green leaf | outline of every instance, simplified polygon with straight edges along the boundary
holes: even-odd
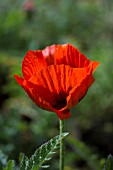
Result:
[[[26,165],[29,160],[28,157],[21,153],[20,158],[21,156],[20,161],[21,161],[20,164],[20,170],[25,170]]]
[[[6,167],[2,169],[5,170],[15,170],[15,161],[13,160],[9,160],[7,163]]]
[[[107,159],[106,163],[103,170],[113,170],[113,156],[111,155],[109,155]]]
[[[70,136],[69,136],[67,140],[68,140],[69,143],[73,145],[75,150],[76,154],[80,157],[85,161],[86,161],[89,166],[90,166],[92,170],[101,170],[103,166],[104,162],[104,161],[103,159],[99,161],[97,155],[92,154],[92,153],[89,147],[88,147],[82,142],[78,140],[73,138]]]
[[[68,135],[68,133],[62,133],[62,134],[55,137],[46,143],[41,146],[41,147],[37,149],[33,155],[32,155],[30,159],[28,159],[24,154],[23,156],[20,167],[20,170],[38,170],[38,168],[47,168],[50,166],[48,165],[43,165],[45,162],[50,160],[52,155],[55,153],[54,150],[57,149],[60,142],[60,141]]]

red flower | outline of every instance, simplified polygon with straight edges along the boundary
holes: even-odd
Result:
[[[71,108],[75,105],[85,96],[87,92],[89,87],[91,86],[94,81],[92,74],[96,68],[99,64],[99,63],[95,61],[91,61],[84,56],[86,55],[81,54],[79,50],[73,46],[69,44],[66,44],[62,45],[54,45],[46,47],[44,50],[39,50],[35,51],[29,50],[24,58],[22,65],[22,68],[23,78],[17,75],[13,75],[15,76],[17,83],[21,85],[29,96],[34,102],[37,105],[42,108],[46,110],[55,112],[61,120],[66,119],[70,117],[70,108]]]

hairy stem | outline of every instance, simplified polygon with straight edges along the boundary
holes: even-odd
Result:
[[[60,157],[59,170],[64,170],[64,140],[63,138],[60,142]],[[64,121],[63,120],[59,120],[60,122],[60,136],[64,131]]]

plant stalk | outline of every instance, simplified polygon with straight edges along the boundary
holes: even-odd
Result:
[[[64,140],[63,138],[60,142],[60,159],[59,166],[59,170],[64,170]],[[60,124],[60,136],[64,131],[64,121],[63,120],[59,120]]]

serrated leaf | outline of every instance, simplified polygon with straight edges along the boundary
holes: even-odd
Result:
[[[6,167],[2,169],[5,170],[14,170],[15,166],[15,161],[13,160],[9,160],[7,163]]]
[[[111,155],[109,155],[107,159],[106,163],[103,170],[113,170],[113,156]]]
[[[20,166],[20,170],[25,170],[26,165],[29,160],[28,157],[21,153],[20,158],[21,159],[20,162],[21,160]]]
[[[50,156],[49,158],[45,158],[45,161],[49,161],[51,158]]]
[[[54,151],[58,146],[61,140],[67,136],[69,134],[67,133],[62,133],[62,134],[55,137],[46,143],[41,146],[41,147],[37,149],[33,155],[32,155],[30,159],[24,160],[26,159],[24,155],[24,157],[22,162],[21,163],[21,167],[20,165],[21,169],[19,170],[35,170],[37,167],[37,169],[41,167],[44,168],[46,168],[50,165],[43,165],[45,162],[46,161],[51,159],[51,154],[52,156],[55,152]]]
[[[43,165],[42,168],[49,168],[51,166],[49,165]]]

